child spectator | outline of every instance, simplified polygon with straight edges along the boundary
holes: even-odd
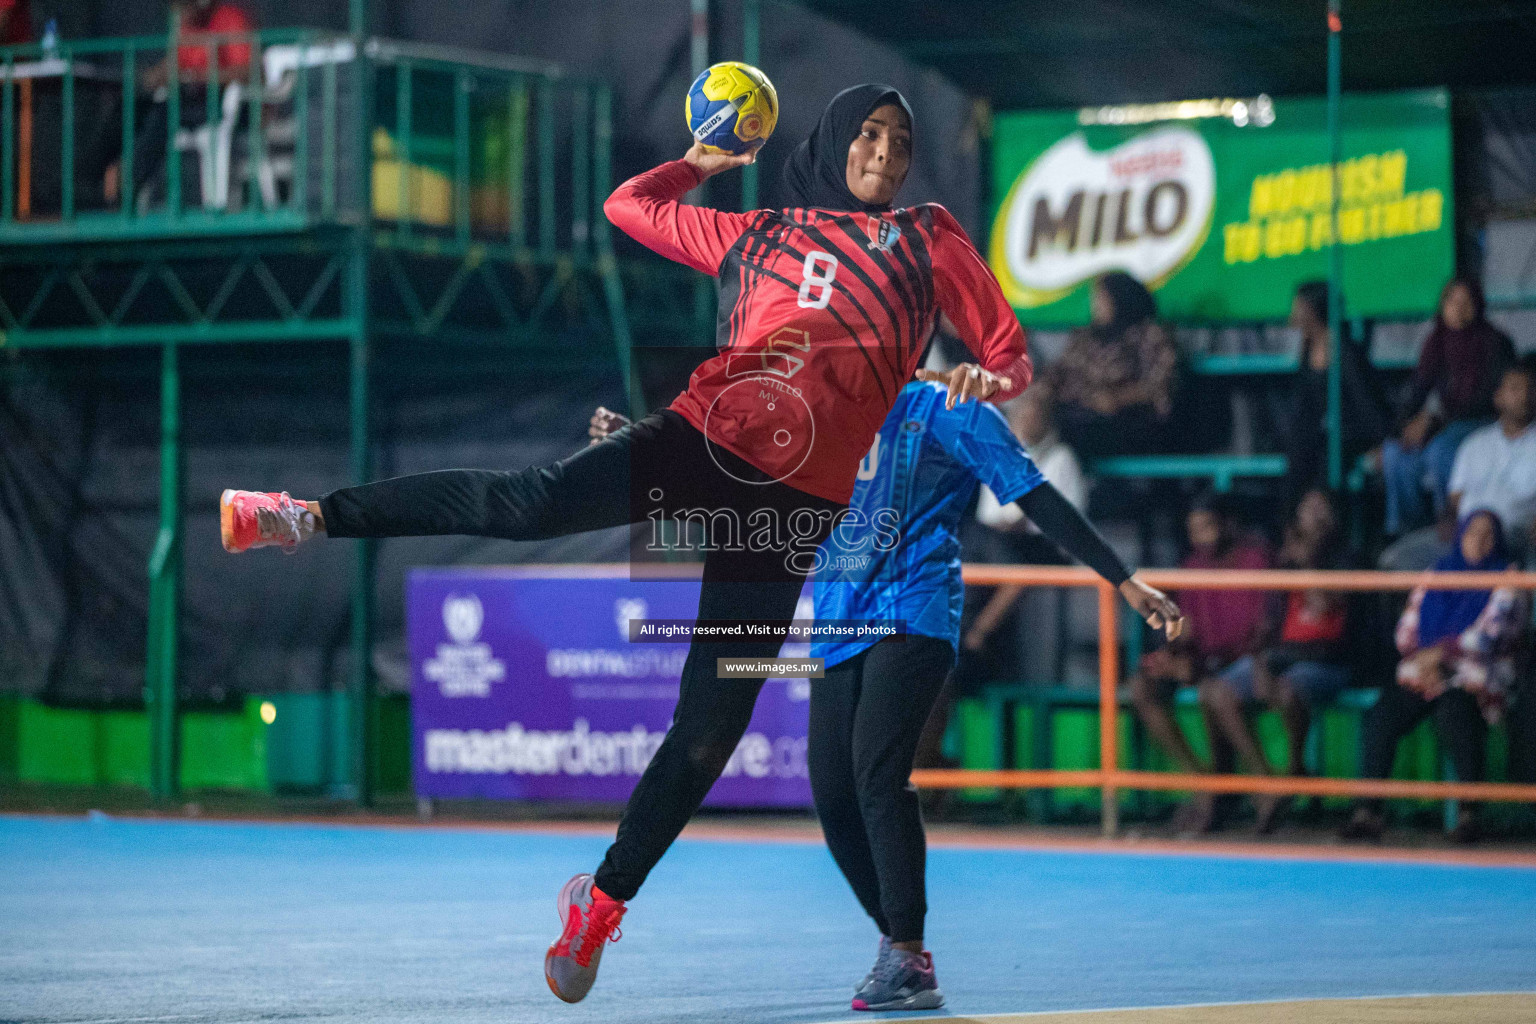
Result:
[[[1482,287],[1471,279],[1456,278],[1448,283],[1442,293],[1434,328],[1423,345],[1406,405],[1407,415],[1396,438],[1388,438],[1382,450],[1386,497],[1385,532],[1390,538],[1430,523],[1445,510],[1452,467],[1458,447],[1469,434],[1495,419],[1493,395],[1505,369],[1516,360],[1511,339],[1486,319]],[[1432,510],[1424,502],[1426,483],[1433,501]]]
[[[1395,681],[1386,685],[1365,723],[1362,775],[1366,778],[1386,778],[1390,775],[1399,741],[1423,719],[1432,715],[1436,732],[1451,760],[1458,781],[1483,781],[1488,725],[1500,719],[1514,671],[1514,651],[1526,614],[1525,595],[1511,588],[1477,591],[1430,590],[1420,587],[1413,592],[1395,631],[1400,658]],[[1433,566],[1437,572],[1498,572],[1511,567],[1499,516],[1481,508],[1464,519],[1452,549]],[[1340,835],[1345,839],[1380,838],[1384,829],[1383,800],[1360,801]],[[1459,842],[1474,842],[1479,834],[1476,805],[1462,804],[1460,819],[1450,838]]]
[[[1350,685],[1349,600],[1342,594],[1318,588],[1268,594],[1264,624],[1256,633],[1253,651],[1201,684],[1201,697],[1224,741],[1234,747],[1252,771],[1267,775],[1274,773],[1245,716],[1246,709],[1259,701],[1280,714],[1288,737],[1288,774],[1305,775],[1305,745],[1312,717]],[[1314,487],[1303,496],[1287,526],[1276,568],[1295,570],[1333,570],[1353,567],[1353,560],[1345,550],[1337,504],[1328,491]],[[1289,800],[1265,797],[1256,799],[1259,832],[1271,832]]]
[[[1134,705],[1149,734],[1183,772],[1230,772],[1234,766],[1233,751],[1211,719],[1211,710],[1203,707],[1212,745],[1212,766],[1206,766],[1196,757],[1173,717],[1172,706],[1177,689],[1225,669],[1250,650],[1264,616],[1265,598],[1261,592],[1185,590],[1176,597],[1186,617],[1184,638],[1144,655],[1138,670],[1129,681]],[[1268,554],[1262,541],[1241,534],[1234,515],[1220,498],[1206,498],[1189,512],[1186,523],[1190,552],[1180,564],[1183,569],[1268,569]],[[1178,813],[1175,824],[1182,831],[1208,831],[1214,824],[1215,801],[1199,796]]]

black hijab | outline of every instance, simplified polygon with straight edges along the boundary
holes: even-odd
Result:
[[[1113,310],[1112,320],[1108,324],[1095,326],[1094,332],[1106,340],[1117,340],[1128,328],[1156,318],[1156,302],[1148,289],[1137,279],[1122,271],[1112,271],[1101,276],[1098,282],[1108,294]]]
[[[833,98],[808,138],[794,149],[784,167],[783,176],[789,206],[844,211],[878,212],[890,209],[889,204],[867,204],[857,198],[846,185],[846,173],[849,148],[857,137],[866,118],[881,105],[894,104],[904,111],[910,125],[916,124],[910,106],[897,89],[884,84],[862,84],[843,90]]]

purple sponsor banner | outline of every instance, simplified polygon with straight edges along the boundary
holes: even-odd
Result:
[[[670,724],[688,644],[629,643],[626,624],[630,618],[693,618],[697,611],[698,582],[633,582],[624,567],[582,569],[416,569],[407,574],[406,615],[412,667],[413,773],[416,794],[426,797],[624,802]],[[806,766],[809,683],[806,679],[770,679],[764,684],[747,732],[705,803],[728,806],[809,807],[811,802]],[[805,656],[807,645],[786,645],[783,656]]]

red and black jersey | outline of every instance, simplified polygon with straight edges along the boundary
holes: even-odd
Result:
[[[993,397],[1001,402],[1023,391],[1033,376],[1023,331],[991,272],[953,216],[937,203],[879,213],[792,209],[730,213],[682,204],[680,198],[702,180],[690,163],[673,161],[623,183],[605,203],[605,212],[615,226],[662,255],[720,279],[718,354],[700,365],[671,407],[717,444],[774,478],[813,495],[848,502],[860,462],[904,385],[913,377],[939,310],[949,318],[982,367],[1011,379],[1012,388]]]

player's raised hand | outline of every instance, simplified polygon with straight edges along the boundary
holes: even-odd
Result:
[[[964,402],[972,398],[985,401],[1001,390],[1009,390],[1012,386],[1012,379],[994,374],[984,368],[972,363],[962,363],[947,373],[922,369],[916,372],[917,379],[946,385],[948,392],[946,408],[951,409],[959,402]]]
[[[599,406],[593,414],[589,422],[589,445],[596,444],[605,439],[611,434],[631,422],[626,416]]]
[[[1184,621],[1183,614],[1172,599],[1162,592],[1150,586],[1133,576],[1120,585],[1119,590],[1127,602],[1155,629],[1163,629],[1169,641],[1177,639],[1183,631]]]
[[[748,165],[755,162],[757,153],[763,143],[759,142],[741,154],[734,154],[707,149],[702,143],[695,142],[684,155],[682,159],[694,167],[706,179],[723,171]]]

